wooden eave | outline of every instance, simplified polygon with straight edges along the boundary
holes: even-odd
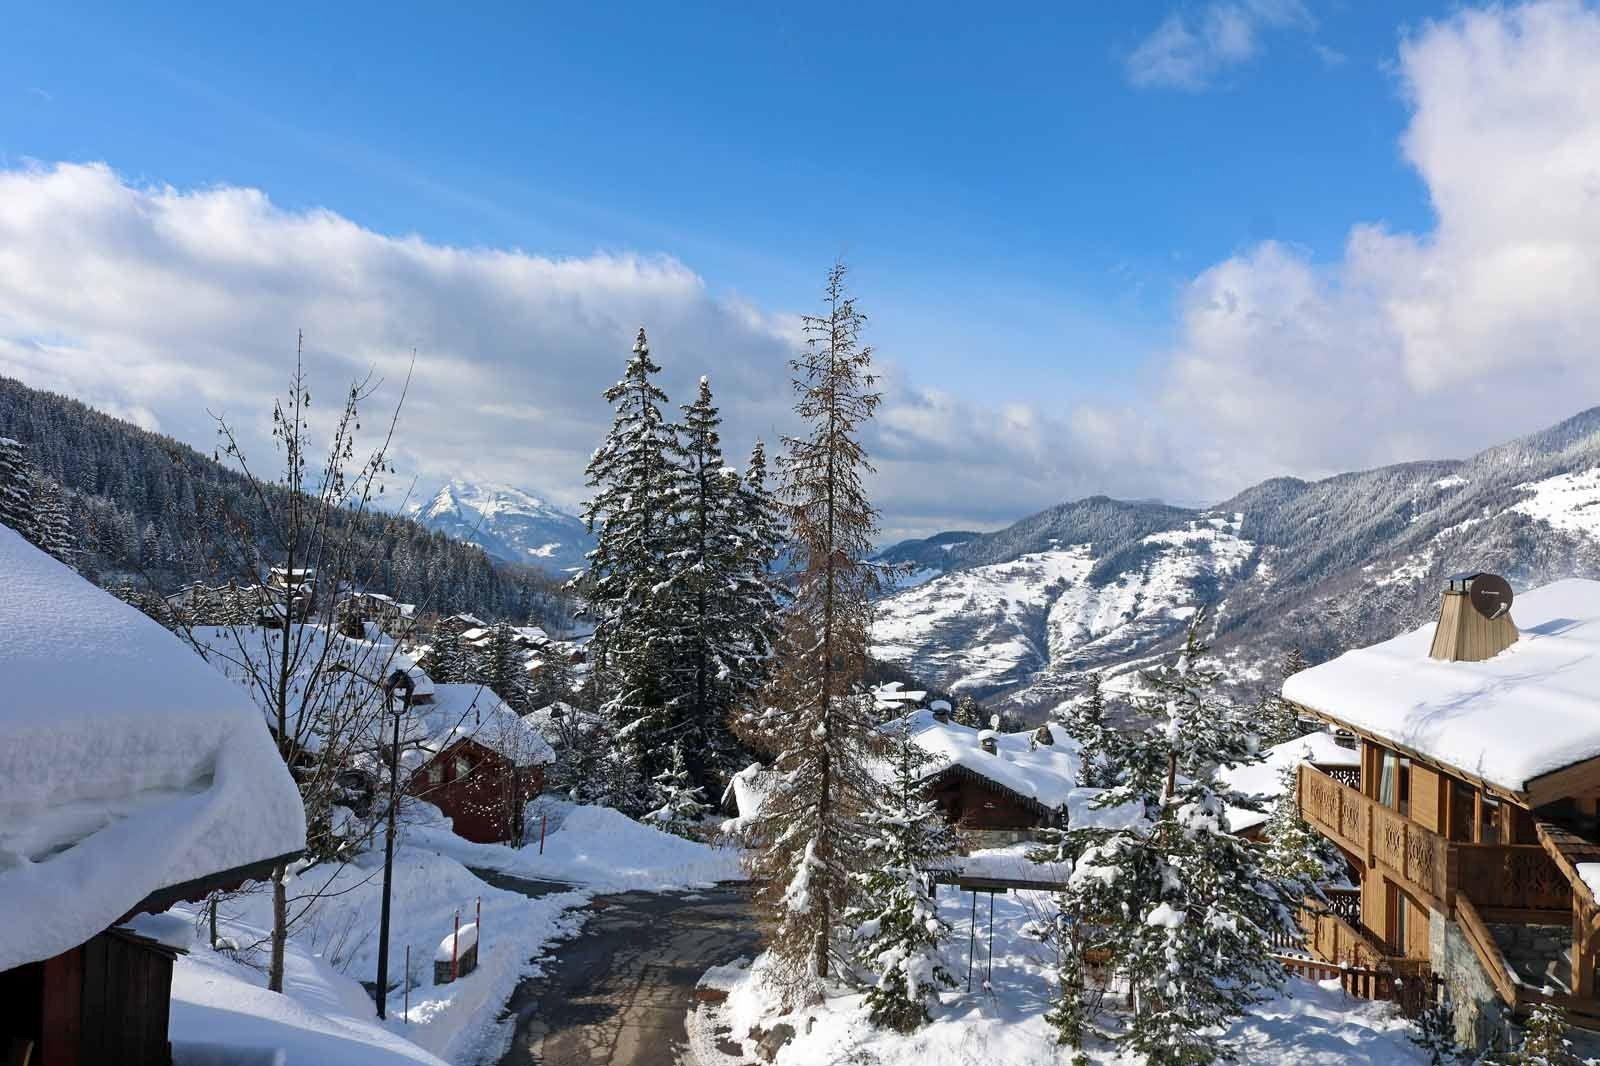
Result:
[[[157,889],[135,905],[112,924],[121,925],[141,913],[160,913],[179,902],[200,900],[212,892],[232,889],[247,881],[259,881],[268,878],[274,869],[299,859],[304,853],[304,849],[298,849],[273,858],[262,860]]]
[[[1514,791],[1492,783],[1472,772],[1446,762],[1393,739],[1352,724],[1333,714],[1291,701],[1284,701],[1299,711],[1344,729],[1376,745],[1394,750],[1416,761],[1475,785],[1486,792],[1528,809],[1549,800],[1534,801],[1529,792]],[[1596,781],[1600,784],[1600,759],[1593,759],[1579,765],[1587,765],[1590,761],[1597,764]]]
[[[1594,916],[1600,913],[1600,903],[1587,883],[1578,873],[1577,864],[1600,862],[1600,844],[1584,840],[1566,829],[1543,821],[1537,821],[1535,826],[1539,842],[1568,880],[1584,914]]]

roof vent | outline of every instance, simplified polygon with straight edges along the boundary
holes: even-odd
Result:
[[[1513,594],[1510,584],[1500,576],[1482,572],[1469,572],[1450,576],[1442,598],[1439,618],[1429,657],[1441,661],[1478,662],[1490,659],[1519,640],[1519,633],[1510,616]]]

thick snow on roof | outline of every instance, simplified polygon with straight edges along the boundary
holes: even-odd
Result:
[[[1033,742],[1034,729],[1013,733],[997,733],[976,730],[954,722],[938,722],[929,710],[916,710],[909,715],[913,739],[935,758],[922,769],[924,777],[933,776],[956,763],[1022,796],[1029,798],[1052,810],[1066,807],[1079,775],[1079,744],[1059,726],[1049,725],[1055,743],[1050,746]],[[978,743],[981,734],[991,734],[996,740],[997,754],[986,753]],[[881,727],[887,733],[897,728],[897,720]]]
[[[519,716],[491,689],[480,684],[436,684],[433,703],[412,706],[412,722],[403,727],[403,733],[418,743],[423,752],[440,753],[460,739],[467,738],[503,756],[519,767],[547,764],[554,760],[554,752],[534,724]]]
[[[297,851],[304,846],[304,813],[296,788],[248,696],[219,676],[175,636],[0,526],[0,673],[4,709],[0,713],[0,901],[0,971],[58,954],[99,933],[156,890]]]
[[[1600,581],[1569,578],[1519,595],[1511,612],[1522,638],[1507,650],[1485,662],[1440,662],[1428,658],[1434,624],[1374,646],[1349,652],[1328,663],[1297,673],[1284,683],[1285,698],[1511,790],[1522,792],[1533,778],[1600,755]]]
[[[1282,770],[1303,763],[1332,767],[1360,767],[1359,750],[1339,745],[1331,733],[1319,731],[1264,749],[1262,763],[1222,770],[1218,776],[1234,791],[1264,797],[1268,802],[1268,809],[1260,812],[1231,808],[1228,812],[1230,829],[1235,832],[1242,832],[1265,822],[1270,814],[1270,803],[1283,793]]]

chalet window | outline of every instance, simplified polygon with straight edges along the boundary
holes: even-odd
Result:
[[[1407,758],[1400,758],[1398,773],[1398,794],[1396,808],[1402,816],[1409,816],[1411,769],[1411,760]]]
[[[1399,793],[1400,759],[1394,752],[1382,751],[1381,758],[1377,800],[1380,804],[1392,808],[1396,808]]]
[[[1501,842],[1501,805],[1499,801],[1486,794],[1482,796],[1482,814],[1480,830],[1480,842],[1484,844],[1497,844]]]
[[[1392,929],[1391,946],[1401,955],[1406,954],[1407,936],[1407,899],[1394,885],[1389,887],[1389,897]]]
[[[1476,815],[1475,789],[1463,781],[1456,780],[1452,782],[1451,792],[1450,839],[1462,842],[1472,842],[1474,838],[1474,822]]]
[[[453,768],[454,772],[453,777],[458,780],[466,777],[471,772],[473,765],[471,758],[465,755],[459,755],[454,759]]]
[[[429,786],[437,786],[443,784],[444,772],[444,768],[437,763],[433,763],[428,766],[426,773],[426,781]]]

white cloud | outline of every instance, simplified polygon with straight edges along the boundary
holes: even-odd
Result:
[[[1218,74],[1257,55],[1261,47],[1260,38],[1264,30],[1282,28],[1312,29],[1316,23],[1301,0],[1214,0],[1194,15],[1174,10],[1127,56],[1125,66],[1129,82],[1140,88],[1171,88],[1194,91],[1207,87]]]
[[[1026,379],[1012,382],[1012,402],[985,406],[964,396],[961,381],[930,382],[883,351],[885,400],[867,443],[880,472],[872,487],[889,536],[1005,523],[1041,507],[1091,493],[1188,501],[1218,500],[1270,475],[1315,476],[1402,460],[1466,454],[1600,403],[1600,42],[1600,12],[1575,2],[1467,12],[1418,28],[1402,42],[1397,69],[1413,114],[1401,148],[1424,182],[1439,217],[1427,233],[1356,224],[1340,257],[1325,263],[1289,243],[1265,242],[1204,269],[1183,290],[1174,345],[1129,371],[1128,403],[1036,394]],[[758,433],[770,442],[790,424],[786,361],[798,334],[796,316],[713,295],[700,277],[678,260],[621,254],[556,260],[516,251],[456,248],[375,233],[329,212],[282,212],[255,190],[133,186],[102,165],[0,171],[0,370],[198,444],[211,440],[205,409],[224,411],[264,436],[270,398],[282,388],[297,328],[304,328],[322,396],[374,365],[393,388],[415,346],[418,372],[401,424],[402,465],[431,482],[454,474],[512,482],[572,504],[583,496],[581,469],[610,419],[599,392],[619,374],[635,329],[646,323],[672,397],[686,399],[699,373],[709,372],[728,419],[725,441],[736,461]],[[976,373],[1005,375],[1005,351],[975,353]]]

